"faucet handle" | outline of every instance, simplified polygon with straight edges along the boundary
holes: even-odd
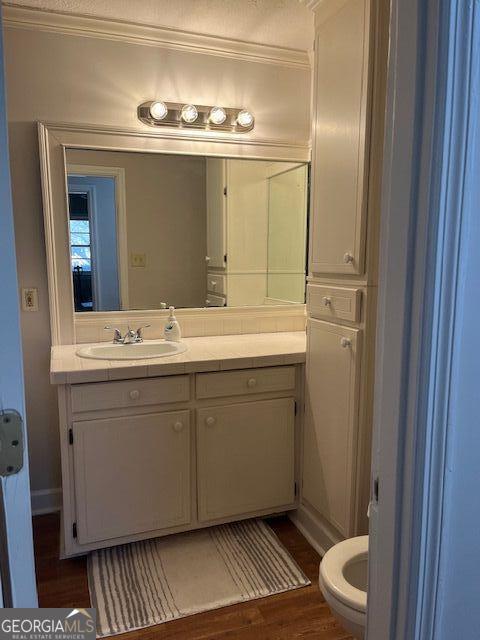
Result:
[[[142,335],[143,329],[151,327],[151,325],[149,324],[139,327],[136,331],[136,335],[137,333],[138,338],[142,339],[143,337]]]
[[[113,342],[121,342],[122,340],[122,335],[119,329],[115,328],[111,326],[108,325],[104,327],[104,330],[112,330],[114,331],[114,335]]]

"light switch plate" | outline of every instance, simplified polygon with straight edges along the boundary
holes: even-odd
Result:
[[[22,288],[22,311],[34,312],[38,311],[38,288]]]
[[[146,254],[142,253],[131,253],[131,267],[146,267]]]

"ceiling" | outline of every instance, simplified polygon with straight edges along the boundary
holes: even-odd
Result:
[[[115,0],[8,0],[5,4],[78,14],[172,28],[205,34],[303,50],[311,50],[313,41],[313,13],[304,0]]]

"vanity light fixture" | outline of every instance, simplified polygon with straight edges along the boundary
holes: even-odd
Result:
[[[162,120],[166,117],[168,113],[168,109],[164,102],[153,102],[149,108],[150,116],[155,120]]]
[[[140,121],[150,126],[166,126],[180,128],[195,128],[210,131],[220,131],[234,133],[245,133],[254,129],[254,115],[245,108],[229,108],[216,105],[212,106],[167,102],[156,100],[143,103],[138,106],[137,114]]]
[[[253,127],[254,119],[252,113],[247,110],[243,109],[238,113],[237,118],[237,122],[239,126],[245,129]]]
[[[213,107],[210,112],[209,116],[209,120],[212,124],[216,125],[220,125],[224,123],[227,118],[227,115],[225,111],[222,107]]]
[[[181,117],[184,122],[188,124],[192,124],[197,120],[198,116],[198,112],[195,106],[190,104],[186,104],[188,105],[184,105],[181,111]]]

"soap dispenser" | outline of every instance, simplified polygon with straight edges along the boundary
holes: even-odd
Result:
[[[180,342],[181,338],[181,333],[180,326],[174,314],[175,310],[176,309],[172,306],[169,307],[170,314],[167,322],[164,328],[164,337],[166,341]]]

